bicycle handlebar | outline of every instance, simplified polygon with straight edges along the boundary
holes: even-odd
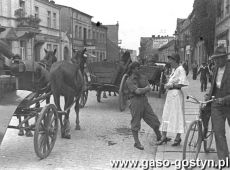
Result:
[[[192,102],[198,104],[207,104],[215,100],[215,96],[212,96],[212,99],[211,99],[207,101],[200,101],[196,98],[192,96],[187,96],[187,99],[191,98],[192,99],[196,102]]]

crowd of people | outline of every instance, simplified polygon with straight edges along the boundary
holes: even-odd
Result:
[[[186,86],[189,86],[187,75],[188,75],[188,71],[184,64],[180,64],[180,57],[178,53],[168,57],[168,60],[171,66],[171,73],[168,81],[165,85],[165,88],[168,89],[162,115],[162,119],[161,123],[152,109],[145,94],[152,90],[148,82],[147,78],[139,73],[140,64],[138,62],[134,62],[129,65],[128,74],[129,76],[126,83],[129,92],[131,117],[132,115],[131,123],[131,127],[134,140],[134,147],[142,150],[144,149],[138,137],[138,132],[140,129],[142,118],[154,131],[157,137],[157,145],[161,145],[166,143],[172,139],[167,136],[167,132],[173,133],[176,135],[172,146],[179,146],[182,140],[180,135],[185,132],[185,124],[184,95],[181,89]],[[198,69],[198,64],[194,62],[192,66],[193,80],[196,80],[198,75],[200,74],[201,92],[206,91],[207,87],[208,76],[211,83],[211,87],[205,98],[206,100],[210,100],[215,95],[215,99],[211,104],[209,109],[214,131],[216,144],[217,153],[219,160],[229,158],[229,154],[225,132],[225,124],[226,118],[230,126],[230,75],[230,64],[227,60],[228,53],[224,47],[220,46],[215,49],[214,53],[211,57],[212,61],[207,65],[204,61]]]

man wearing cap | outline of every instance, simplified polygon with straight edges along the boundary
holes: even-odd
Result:
[[[141,144],[138,137],[138,131],[140,130],[141,124],[141,119],[143,118],[146,123],[153,129],[157,137],[157,141],[161,139],[161,134],[159,130],[160,122],[157,117],[154,113],[148,101],[146,94],[147,93],[151,91],[150,85],[146,77],[143,75],[139,73],[139,69],[140,65],[138,62],[134,62],[129,65],[128,72],[129,77],[128,78],[126,82],[127,87],[129,91],[130,102],[130,106],[129,106],[131,113],[132,117],[131,122],[131,126],[132,132],[134,139],[135,142],[134,147],[139,148],[137,149],[143,150],[144,148]]]
[[[201,88],[201,92],[206,91],[207,87],[207,77],[209,74],[209,70],[207,66],[205,61],[203,61],[201,66],[198,70],[198,71],[197,75],[202,74],[200,76]]]
[[[229,62],[227,57],[228,55],[226,50],[224,46],[220,46],[215,49],[214,54],[214,55],[210,58],[213,59],[215,63],[214,74],[213,73],[214,78],[213,78],[210,90],[206,99],[211,99],[213,95],[214,97],[215,95],[215,99],[211,104],[211,115],[214,133],[215,135],[215,139],[216,143],[217,153],[219,160],[224,160],[228,157],[229,159],[229,153],[228,146],[225,134],[225,126],[226,118],[230,123],[230,68],[230,62]]]

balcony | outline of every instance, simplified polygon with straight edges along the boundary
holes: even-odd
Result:
[[[39,18],[32,15],[26,16],[26,12],[21,8],[20,8],[15,11],[15,15],[17,23],[17,27],[30,27],[38,29],[40,21],[42,21]]]

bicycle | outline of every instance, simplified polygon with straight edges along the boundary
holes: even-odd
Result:
[[[200,152],[201,146],[203,141],[203,145],[205,153],[207,153],[214,150],[210,148],[211,147],[213,139],[214,131],[212,130],[211,117],[209,120],[208,125],[208,129],[204,128],[204,123],[202,119],[201,110],[203,107],[205,105],[214,101],[214,95],[211,100],[205,101],[200,101],[196,98],[192,96],[187,96],[187,99],[191,98],[194,101],[187,101],[189,102],[197,104],[199,104],[199,117],[191,123],[190,124],[185,137],[183,148],[183,160],[196,160]]]

